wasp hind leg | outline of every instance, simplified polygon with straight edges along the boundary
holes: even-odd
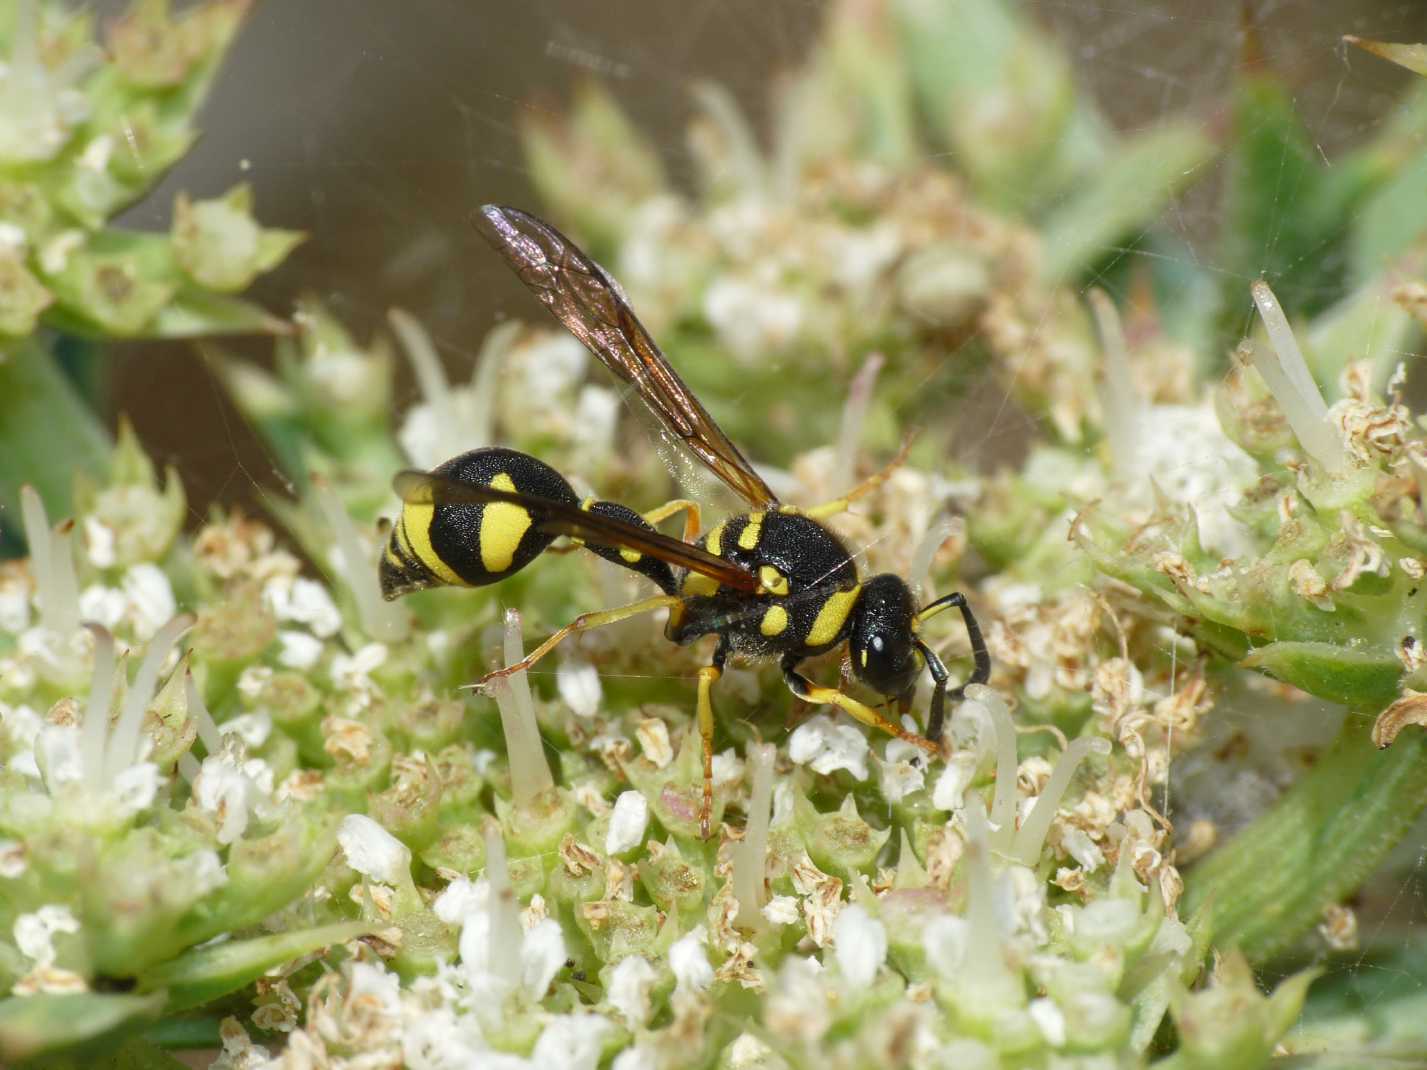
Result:
[[[940,756],[940,747],[937,742],[911,732],[874,709],[845,694],[839,690],[814,684],[797,672],[796,667],[800,659],[793,655],[784,656],[781,666],[785,682],[796,697],[813,704],[829,704],[844,710],[861,722],[918,747],[933,756]]]
[[[711,695],[712,686],[721,676],[729,650],[726,642],[721,641],[713,656],[712,664],[699,669],[698,677],[697,722],[702,744],[703,770],[703,790],[699,816],[701,838],[707,840],[711,834],[711,825],[713,794],[713,777],[712,768],[715,724],[716,724]]]
[[[701,532],[701,511],[698,502],[686,499],[674,499],[641,515],[643,520],[651,526],[656,526],[663,521],[682,512],[685,518],[682,540],[691,543],[697,539]]]
[[[912,443],[912,439],[909,435],[892,461],[881,470],[861,482],[840,498],[800,511],[813,520],[823,520],[846,511],[853,502],[872,492],[888,480],[896,470],[904,464]]]
[[[492,671],[482,678],[475,686],[482,687],[494,679],[504,677],[516,672],[529,669],[571,634],[613,624],[635,616],[678,605],[684,600],[679,597],[670,595],[661,595],[607,610],[582,614],[553,634],[518,662]]]

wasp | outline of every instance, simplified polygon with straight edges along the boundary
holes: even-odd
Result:
[[[711,692],[729,657],[779,658],[784,681],[795,696],[811,704],[827,704],[937,756],[947,700],[960,700],[967,685],[987,681],[991,662],[974,614],[962,593],[952,593],[918,609],[908,583],[892,573],[860,579],[852,554],[824,522],[883,482],[902,457],[837,500],[810,509],[782,503],[679,377],[633,312],[615,280],[552,225],[515,208],[487,205],[478,212],[475,225],[532,292],[616,377],[632,386],[666,430],[746,503],[748,511],[721,521],[702,534],[700,505],[680,498],[642,515],[619,503],[579,497],[561,474],[535,457],[503,447],[484,447],[457,456],[429,472],[403,470],[393,481],[403,505],[379,565],[382,592],[389,601],[412,591],[442,585],[476,587],[498,582],[528,565],[562,536],[647,579],[661,593],[620,607],[580,615],[517,662],[494,671],[481,682],[530,668],[571,634],[667,609],[666,637],[681,646],[710,635],[718,638],[710,662],[698,672],[696,713],[703,754],[702,836],[710,836],[714,715]],[[838,689],[813,683],[798,670],[801,662],[847,643],[853,674],[867,687],[906,709],[920,673],[930,671],[934,686],[923,737]],[[969,680],[952,690],[945,664],[919,636],[921,625],[937,612],[953,607],[961,610],[975,663]],[[683,538],[662,534],[654,525],[683,514]]]

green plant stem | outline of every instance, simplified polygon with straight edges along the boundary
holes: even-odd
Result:
[[[1261,962],[1281,952],[1320,919],[1326,907],[1350,895],[1409,830],[1427,805],[1427,732],[1409,730],[1384,752],[1372,747],[1364,721],[1351,717],[1334,743],[1310,773],[1291,788],[1274,807],[1188,873],[1183,904],[1184,915],[1194,922],[1208,921],[1216,947],[1240,947],[1251,960]]]
[[[18,532],[18,491],[25,482],[36,487],[47,506],[51,517],[58,520],[70,515],[73,478],[78,471],[100,479],[107,470],[111,445],[109,435],[93,412],[87,407],[54,358],[39,342],[32,338],[0,358],[0,429],[4,436],[4,448],[0,450],[0,521],[13,532]]]

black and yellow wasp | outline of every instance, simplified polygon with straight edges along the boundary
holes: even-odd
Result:
[[[693,501],[677,500],[642,515],[618,503],[579,498],[561,474],[532,456],[500,447],[476,448],[428,472],[404,471],[393,482],[404,504],[379,568],[386,599],[437,585],[481,586],[501,580],[526,566],[562,535],[651,580],[661,594],[622,607],[584,614],[551,636],[521,661],[494,672],[488,679],[531,667],[569,634],[667,608],[666,637],[682,645],[711,634],[719,639],[710,664],[699,671],[696,714],[703,743],[704,773],[701,832],[710,835],[714,719],[710,692],[730,654],[780,658],[785,681],[794,694],[809,703],[836,705],[863,722],[938,754],[946,698],[959,699],[966,685],[948,692],[948,670],[918,635],[920,624],[944,607],[961,609],[975,660],[969,683],[986,681],[991,663],[975,619],[963,595],[952,593],[918,610],[907,583],[891,573],[860,580],[851,554],[823,522],[884,481],[890,468],[833,502],[809,509],[782,504],[674,371],[634,314],[614,280],[553,226],[516,209],[487,205],[477,214],[477,226],[532,292],[613,374],[633,386],[665,427],[748,504],[750,511],[724,520],[700,536],[700,509]],[[798,672],[800,662],[845,643],[849,644],[853,674],[873,690],[905,705],[923,668],[930,671],[935,684],[924,738],[837,689],[814,684]],[[683,512],[683,540],[660,534],[653,525]]]

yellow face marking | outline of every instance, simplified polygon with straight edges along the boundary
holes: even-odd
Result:
[[[764,514],[760,513],[749,514],[746,526],[740,532],[738,538],[738,544],[740,548],[751,551],[756,548],[761,536],[761,527]]]
[[[721,556],[721,540],[725,527],[725,522],[721,522],[710,530],[706,538],[705,546],[709,553],[715,556]]]
[[[849,590],[835,593],[828,597],[822,606],[804,643],[808,646],[819,646],[829,644],[836,639],[860,594],[860,584]]]
[[[685,577],[682,586],[681,593],[687,596],[713,596],[719,589],[719,583],[712,578],[696,572],[690,571]]]
[[[786,610],[780,605],[773,605],[768,608],[762,618],[760,625],[760,630],[764,636],[773,637],[778,635],[785,631],[788,625],[788,616]]]
[[[789,592],[789,586],[788,579],[776,567],[769,565],[761,565],[759,571],[759,584],[762,592],[779,596],[786,596]]]
[[[866,668],[868,660],[868,651],[865,647],[861,652],[860,657],[861,667]]]
[[[637,551],[626,548],[620,550],[620,557],[626,562],[632,564],[638,563],[642,557],[642,553]]]
[[[521,506],[506,502],[495,502],[484,505],[480,525],[480,545],[482,565],[488,572],[499,573],[509,569],[519,544],[532,522],[529,512]],[[493,489],[514,493],[517,488],[509,475],[503,472],[496,475],[489,483]]]
[[[421,504],[407,503],[403,507],[398,529],[399,536],[413,557],[419,561],[445,583],[452,585],[468,585],[444,561],[435,551],[430,540],[430,528],[436,507],[431,503]]]

